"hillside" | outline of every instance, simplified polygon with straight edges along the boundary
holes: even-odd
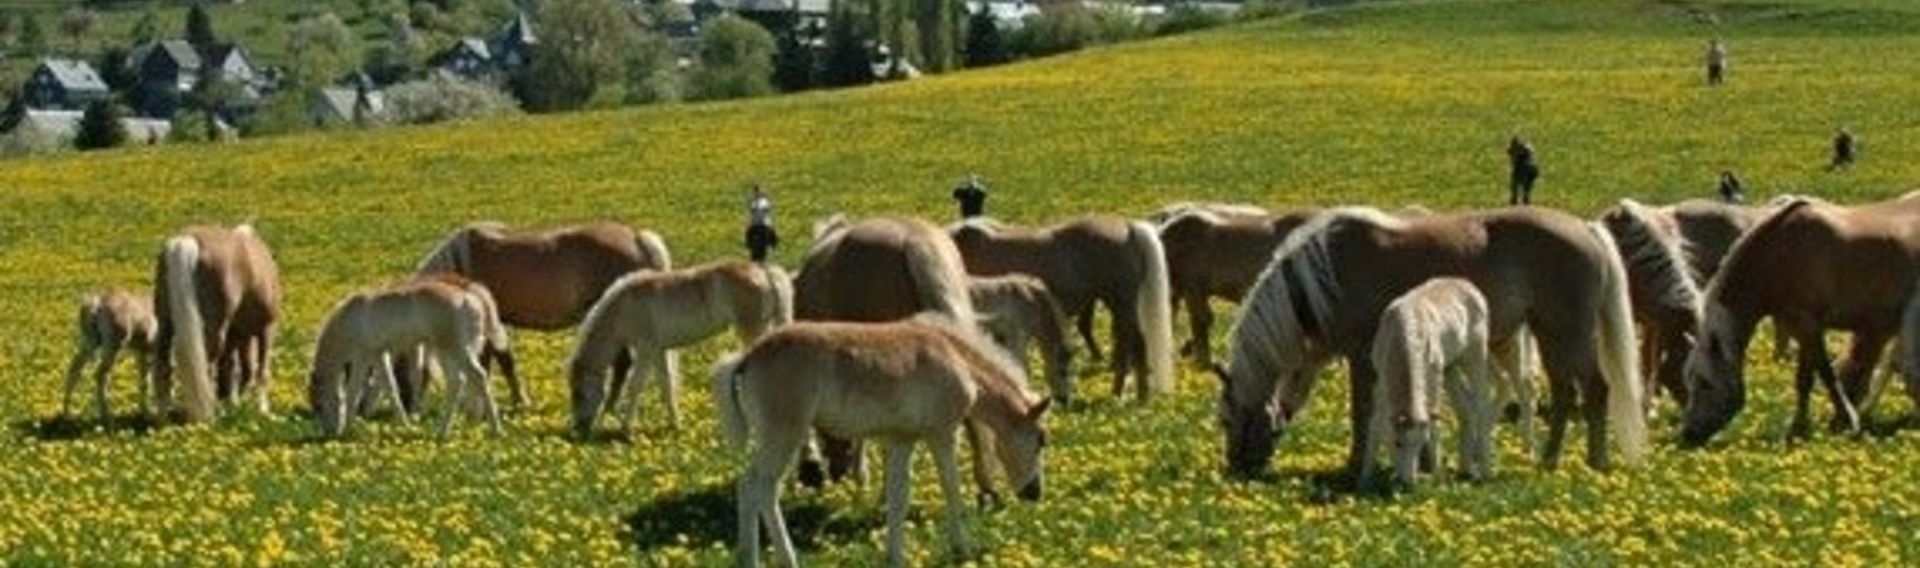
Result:
[[[732,103],[681,105],[376,131],[303,135],[218,146],[171,146],[0,162],[0,421],[0,552],[20,563],[387,563],[716,564],[731,546],[733,464],[717,451],[703,371],[732,339],[694,349],[683,364],[692,419],[668,430],[653,390],[634,441],[571,445],[558,437],[566,400],[560,365],[571,336],[517,335],[540,408],[511,418],[506,440],[468,433],[440,444],[419,428],[380,424],[345,444],[311,445],[302,396],[312,335],[324,311],[347,290],[400,278],[444,232],[475,218],[532,226],[606,217],[662,231],[681,264],[737,255],[744,186],[758,181],[774,192],[788,266],[799,261],[811,220],[835,211],[952,217],[948,188],[975,172],[992,188],[991,214],[1029,224],[1095,211],[1137,215],[1176,200],[1235,200],[1272,206],[1354,204],[1483,207],[1505,202],[1504,141],[1517,131],[1535,142],[1544,171],[1535,202],[1586,214],[1624,196],[1657,202],[1709,195],[1719,170],[1737,169],[1756,199],[1792,191],[1852,202],[1894,195],[1920,179],[1919,60],[1920,8],[1899,0],[1793,0],[1773,3],[1612,0],[1463,0],[1364,5],[907,83]],[[1085,364],[1080,379],[1093,404],[1056,417],[1048,501],[975,516],[969,525],[989,564],[1280,562],[1390,564],[1670,564],[1723,556],[1745,564],[1907,564],[1919,558],[1920,486],[1905,472],[1920,456],[1913,431],[1858,442],[1827,434],[1794,449],[1784,445],[1787,370],[1766,362],[1747,412],[1709,453],[1673,451],[1668,411],[1655,430],[1661,453],[1645,470],[1601,475],[1578,465],[1538,472],[1505,431],[1498,478],[1485,484],[1443,483],[1397,500],[1325,495],[1315,480],[1344,457],[1344,378],[1324,381],[1317,412],[1282,443],[1272,482],[1222,480],[1213,380],[1189,370],[1179,396],[1142,409],[1107,397],[1107,375]],[[75,433],[43,422],[57,413],[75,300],[105,284],[146,288],[161,239],[187,223],[254,221],[275,249],[289,293],[275,365],[277,419],[240,415],[209,429]],[[806,563],[829,565],[877,560],[884,533],[876,486],[787,497]],[[933,469],[919,467],[911,543],[916,559],[930,562],[941,549]],[[1699,57],[1713,34],[1728,41],[1733,60],[1727,86],[1704,88]],[[1843,125],[1861,137],[1862,163],[1844,173],[1824,171],[1830,136]],[[116,408],[132,408],[125,370],[116,383]]]

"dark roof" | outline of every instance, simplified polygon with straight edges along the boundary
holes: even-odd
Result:
[[[536,45],[538,40],[528,16],[523,12],[519,12],[504,25],[496,38],[499,42],[527,46]]]
[[[48,58],[41,61],[40,67],[47,69],[54,79],[64,88],[70,91],[108,91],[108,87],[93,67],[84,61],[54,58]]]
[[[157,43],[158,50],[149,50],[150,54],[157,51],[165,54],[173,60],[181,69],[199,69],[202,65],[202,58],[193,45],[183,40],[164,40]]]

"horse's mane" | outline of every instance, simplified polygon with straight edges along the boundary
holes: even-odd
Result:
[[[981,216],[964,219],[949,226],[949,232],[956,235],[969,231],[976,231],[988,235],[993,235],[1007,229],[1010,226],[990,217]]]
[[[812,238],[817,242],[823,240],[832,234],[851,225],[851,220],[845,213],[835,212],[815,222],[812,229]]]
[[[1210,225],[1218,225],[1226,222],[1221,216],[1205,209],[1197,208],[1189,208],[1173,212],[1155,224],[1155,229],[1163,231],[1168,228],[1191,219]]]
[[[497,236],[506,232],[506,224],[492,221],[475,221],[467,224],[449,233],[441,242],[416,264],[415,274],[435,272],[463,272],[469,245],[466,241],[471,233],[492,236]]]
[[[1751,254],[1752,242],[1772,232],[1792,214],[1811,205],[1825,202],[1813,199],[1787,196],[1775,200],[1778,204],[1778,208],[1765,216],[1749,230],[1740,236],[1730,247],[1721,264],[1721,269],[1708,285],[1705,297],[1705,303],[1710,305],[1716,303],[1721,296],[1728,280],[1732,267],[1745,265],[1744,257]]]
[[[1285,359],[1305,357],[1300,345],[1308,340],[1328,341],[1327,337],[1313,338],[1313,334],[1325,334],[1339,300],[1332,250],[1333,240],[1353,225],[1393,228],[1405,226],[1404,222],[1373,208],[1332,208],[1317,215],[1288,236],[1276,249],[1271,260],[1247,295],[1229,335],[1229,360],[1236,366],[1247,365],[1256,376],[1271,376],[1286,368],[1307,366],[1310,361]]]
[[[1615,235],[1622,250],[1622,259],[1630,268],[1646,271],[1660,291],[1659,298],[1663,305],[1697,313],[1701,307],[1702,295],[1698,284],[1688,270],[1692,263],[1690,255],[1674,238],[1661,232],[1655,225],[1654,212],[1633,199],[1622,199],[1614,209],[1605,215],[1606,225]]]

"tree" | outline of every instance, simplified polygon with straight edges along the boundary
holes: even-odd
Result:
[[[915,0],[915,29],[918,34],[920,60],[924,69],[935,72],[942,72],[955,67],[954,8],[951,0]]]
[[[63,13],[59,25],[62,32],[67,35],[77,52],[80,44],[95,26],[97,18],[94,12],[82,6],[74,6]]]
[[[129,137],[124,124],[125,113],[116,105],[108,101],[96,101],[89,104],[83,113],[79,129],[74,141],[75,147],[81,150],[90,150],[117,147],[125,144]]]
[[[20,28],[20,44],[35,54],[46,52],[47,44],[47,38],[38,17],[29,14],[23,16]]]
[[[809,40],[817,35],[817,28],[810,28],[805,31],[790,28],[779,36],[775,57],[773,82],[782,92],[797,92],[813,88],[817,80],[817,64],[814,51]]]
[[[405,13],[398,12],[387,15],[387,41],[368,50],[361,69],[381,84],[394,83],[412,74],[425,58],[426,46],[419,33],[413,29],[410,18]]]
[[[137,79],[129,65],[129,52],[126,48],[118,46],[108,46],[102,50],[95,63],[97,69],[103,82],[113,91],[122,91],[134,86]]]
[[[663,34],[651,32],[641,32],[636,47],[629,51],[625,64],[626,78],[624,101],[629,104],[644,104],[675,101],[681,98],[682,84],[677,59],[667,39]]]
[[[875,78],[872,67],[872,53],[869,47],[869,40],[861,31],[858,23],[849,9],[836,9],[829,19],[827,41],[824,67],[820,78],[823,85],[830,87],[842,87],[864,85],[874,82]]]
[[[355,66],[352,57],[357,51],[357,36],[337,15],[329,12],[305,18],[295,25],[289,36],[288,54],[291,79],[296,86],[307,88],[324,86],[344,75]]]
[[[144,11],[131,30],[131,40],[134,45],[138,45],[150,43],[159,39],[159,15],[150,8]]]
[[[770,81],[773,70],[774,41],[772,35],[759,25],[740,17],[729,14],[711,20],[702,28],[699,66],[695,69],[691,80],[695,97],[702,99],[723,99],[761,96],[772,92]]]
[[[209,46],[214,44],[218,41],[213,28],[213,24],[209,15],[201,3],[196,3],[189,10],[186,21],[186,40],[191,44],[197,46]]]
[[[541,42],[532,49],[531,64],[521,69],[512,80],[513,90],[530,111],[539,112],[575,109],[587,105],[603,88],[630,74],[628,54],[634,51],[642,40],[641,31],[631,15],[613,0],[546,0],[539,3],[532,20],[542,23]]]
[[[966,67],[981,67],[1001,64],[1011,60],[1006,49],[1005,40],[998,28],[996,18],[983,3],[982,8],[969,17],[967,28]]]

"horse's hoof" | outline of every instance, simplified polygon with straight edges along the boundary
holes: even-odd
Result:
[[[1790,425],[1787,436],[1789,441],[1802,441],[1810,438],[1812,429],[1809,423],[1804,420],[1796,420]]]

